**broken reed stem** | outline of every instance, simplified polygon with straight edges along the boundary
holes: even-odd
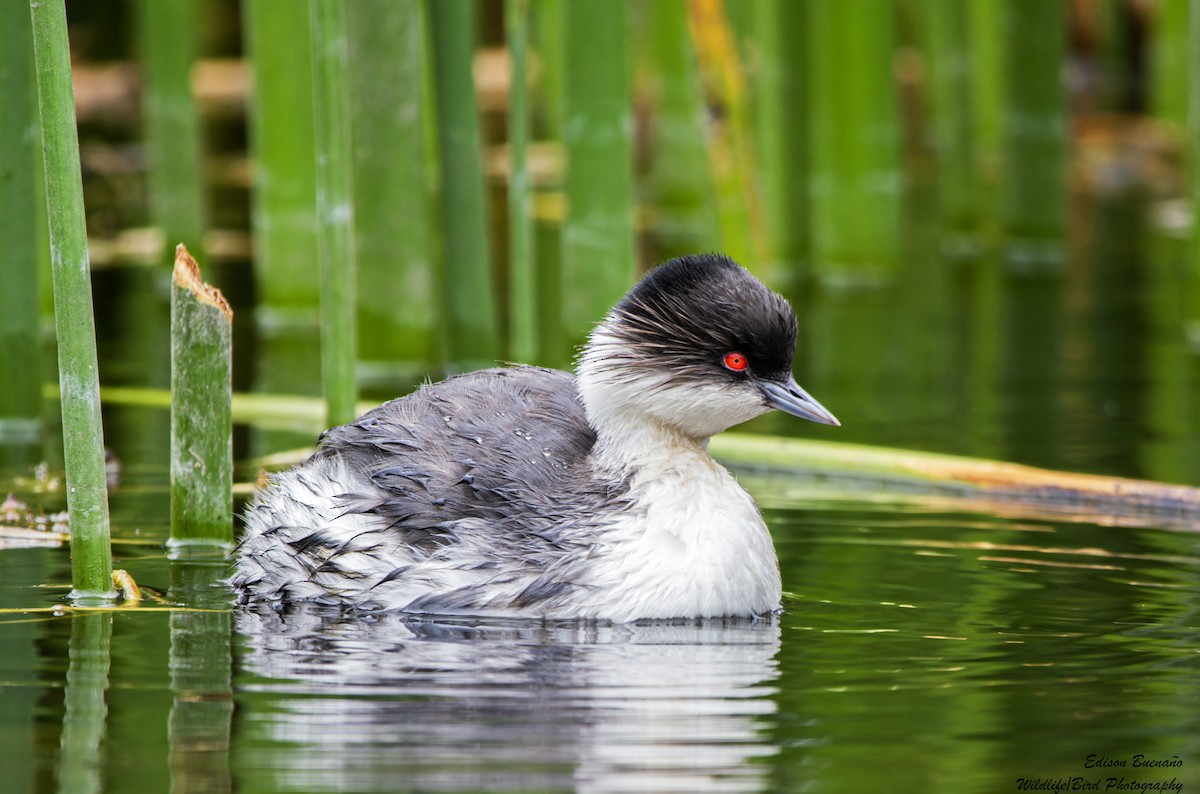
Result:
[[[171,531],[170,546],[198,544],[229,545],[232,538],[232,311],[220,291],[202,282],[198,265],[182,244],[176,250],[171,299]]]
[[[64,0],[43,0],[31,4],[38,101],[40,113],[58,351],[64,450],[71,543],[73,589],[71,598],[115,598],[112,582],[112,566],[96,346],[81,175]]]
[[[351,138],[349,122],[345,10],[343,0],[310,0],[313,71],[314,124],[321,295],[320,309],[323,388],[328,410],[327,422],[336,425],[354,420],[357,395],[355,364],[357,351],[356,332],[356,281]]]

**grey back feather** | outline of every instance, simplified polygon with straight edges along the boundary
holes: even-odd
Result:
[[[259,495],[247,516],[247,531],[233,583],[250,597],[279,601],[311,599],[418,611],[453,612],[487,609],[517,609],[567,599],[573,586],[572,566],[586,557],[596,540],[597,523],[586,519],[623,509],[626,485],[595,477],[586,461],[597,437],[587,421],[570,373],[523,366],[474,372],[425,386],[407,396],[384,404],[351,423],[326,431],[311,459]],[[317,479],[332,471],[345,471],[347,481],[333,497],[337,504],[334,517],[298,513],[289,492],[305,480],[306,469]],[[368,528],[350,537],[329,526],[356,513]],[[414,599],[399,605],[386,595],[390,590]],[[390,570],[376,566],[386,557]]]

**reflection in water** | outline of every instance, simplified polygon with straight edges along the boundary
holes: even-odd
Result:
[[[75,616],[72,623],[69,650],[69,665],[66,676],[65,701],[58,765],[58,791],[79,794],[102,791],[101,748],[105,733],[108,711],[106,696],[109,684],[110,648],[112,633],[112,614],[107,612],[90,612]]]
[[[183,602],[211,606],[207,609],[183,609],[171,612],[169,660],[172,700],[168,720],[171,792],[201,792],[216,794],[232,790],[229,756],[233,704],[231,676],[231,615],[226,611],[213,608],[215,584],[225,570],[224,561],[200,559],[175,560],[171,567],[171,596]]]
[[[742,791],[763,789],[766,766],[752,761],[778,752],[763,740],[773,713],[780,631],[776,621],[717,621],[615,626],[513,622],[466,623],[385,617],[375,619],[297,610],[283,615],[240,612],[236,627],[246,646],[239,686],[239,724],[248,734],[237,738],[244,774],[270,776],[260,781],[244,781],[246,789],[380,791],[410,789],[574,788],[586,791],[628,790]]]

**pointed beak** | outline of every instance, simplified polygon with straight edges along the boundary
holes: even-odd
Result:
[[[840,422],[825,408],[802,389],[790,376],[786,382],[763,380],[758,383],[767,404],[771,407],[801,418],[825,425],[840,426]]]

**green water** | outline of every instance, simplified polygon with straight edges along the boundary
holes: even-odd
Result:
[[[1106,778],[1200,784],[1200,645],[1197,641],[1199,559],[1194,533],[913,509],[901,503],[825,501],[784,474],[744,477],[765,503],[791,598],[778,621],[598,627],[350,618],[301,612],[284,617],[226,610],[213,564],[168,562],[156,546],[118,546],[116,555],[140,582],[208,612],[120,611],[67,616],[4,614],[0,626],[0,759],[8,791],[49,791],[78,780],[72,791],[237,791],[570,790],[1009,791],[1019,778]],[[33,588],[69,577],[65,551],[5,550],[2,606],[53,605],[62,593]],[[1094,754],[1131,762],[1134,754],[1183,762],[1177,769],[1088,770],[1085,759]],[[143,527],[143,535],[162,539],[161,528]]]
[[[301,611],[283,618],[228,608],[221,561],[167,560],[166,413],[155,409],[109,406],[105,440],[124,464],[122,484],[112,495],[116,561],[152,591],[141,609],[59,614],[71,573],[65,547],[0,549],[0,791],[17,792],[569,790],[999,792],[1075,779],[1109,792],[1173,780],[1188,792],[1200,785],[1200,539],[1194,526],[1157,526],[1100,515],[1051,515],[1004,503],[983,508],[780,471],[741,470],[775,534],[788,600],[776,621],[610,627],[360,618]],[[933,248],[897,287],[796,296],[803,323],[798,378],[846,425],[831,431],[777,416],[756,422],[756,430],[986,456],[1066,469],[1196,483],[1200,425],[1192,401],[1197,365],[1180,322],[1180,245],[1141,233],[1139,207],[1094,207],[1062,274],[1015,273],[998,257],[941,262]],[[162,317],[167,293],[147,288],[145,270],[97,274],[102,367],[109,383],[161,385],[166,340],[152,330]],[[271,366],[238,288],[248,274],[233,267],[219,276],[243,322],[238,381],[247,389]],[[47,509],[61,509],[61,493],[37,496],[23,477],[30,462],[55,456],[48,450],[11,445],[0,482]],[[239,457],[299,444],[312,436],[237,429]],[[1133,767],[1137,757],[1175,766]]]

